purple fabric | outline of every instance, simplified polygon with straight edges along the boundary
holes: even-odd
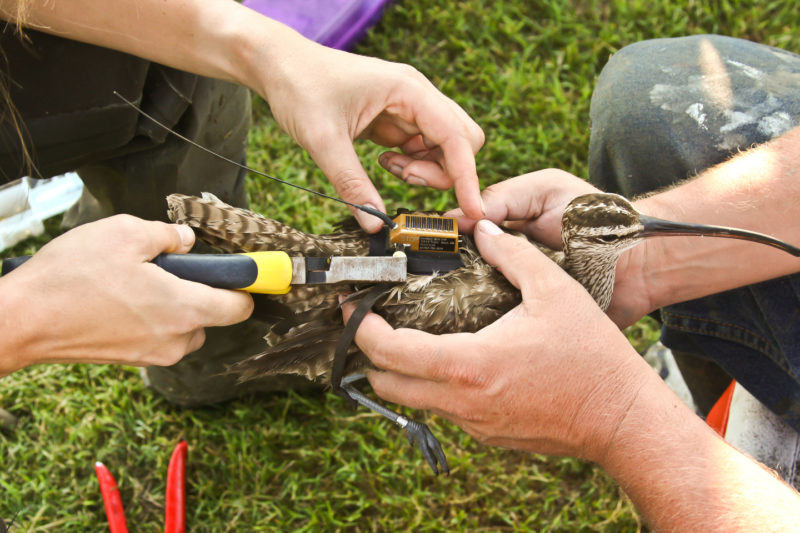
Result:
[[[367,30],[379,20],[385,7],[392,0],[243,0],[243,5],[290,26],[308,38],[329,47],[345,50],[349,49],[366,34]]]

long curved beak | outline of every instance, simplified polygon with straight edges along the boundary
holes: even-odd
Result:
[[[644,215],[640,215],[639,219],[643,226],[640,236],[644,237],[657,236],[699,236],[722,237],[738,239],[765,244],[782,250],[796,257],[800,257],[800,248],[794,246],[764,234],[734,228],[677,222],[670,221]]]

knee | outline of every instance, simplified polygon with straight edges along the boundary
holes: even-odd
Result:
[[[675,39],[655,39],[631,44],[614,53],[599,74],[591,103],[592,122],[630,119],[639,115],[651,104],[647,96],[648,90],[657,80],[667,57],[671,55],[668,51]]]

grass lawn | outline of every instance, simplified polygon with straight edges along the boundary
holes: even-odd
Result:
[[[628,500],[611,479],[588,462],[486,448],[445,420],[431,416],[427,420],[447,451],[453,474],[434,479],[418,452],[409,446],[399,430],[376,414],[347,410],[343,402],[329,394],[302,395],[291,393],[245,399],[206,409],[177,410],[144,388],[136,369],[110,366],[46,365],[23,370],[1,380],[0,405],[21,418],[16,430],[1,432],[0,519],[17,516],[13,531],[105,531],[107,526],[93,465],[97,459],[106,463],[118,479],[131,531],[160,531],[163,527],[166,467],[172,447],[182,438],[189,443],[187,508],[189,531],[451,530],[636,531],[645,528]],[[800,52],[797,9],[793,2],[716,0],[711,2],[622,0],[481,1],[407,0],[397,2],[355,51],[414,65],[470,113],[485,130],[488,141],[476,158],[483,186],[532,170],[557,166],[585,178],[589,135],[588,110],[594,81],[609,56],[624,46],[642,39],[719,32]],[[256,101],[249,164],[280,177],[329,192],[333,191],[309,157],[276,127],[265,104]],[[343,206],[253,177],[248,184],[254,209],[307,231],[326,231],[347,212]],[[367,170],[379,186],[390,211],[399,206],[440,210],[455,205],[453,193],[408,188],[383,171],[375,161],[381,149],[362,142],[357,147]],[[654,339],[653,324],[644,321],[629,330],[630,339],[641,348]],[[3,256],[29,253],[47,238],[23,243]],[[49,237],[57,234],[57,223],[49,223]]]

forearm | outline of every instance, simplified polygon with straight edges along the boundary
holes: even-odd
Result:
[[[796,128],[781,137],[746,152],[703,173],[695,179],[679,186],[635,202],[637,209],[648,215],[680,221],[735,227],[768,234],[800,247],[800,219],[797,215],[797,204],[800,194],[800,128]],[[644,245],[633,249],[621,263],[625,267],[641,268],[654,308],[754,283],[800,271],[800,259],[772,247],[726,238],[664,237],[648,239]]]
[[[255,76],[254,69],[270,70],[271,62],[282,60],[286,49],[307,40],[288,27],[252,11],[231,0],[143,0],[132,2],[125,0],[76,0],[62,1],[32,0],[24,22],[25,26],[63,37],[125,52],[180,69],[211,77],[234,81],[259,91],[263,90]],[[0,0],[0,18],[15,21],[19,0]]]
[[[5,276],[0,279],[0,329],[0,377],[4,376],[32,364],[27,348],[31,344],[27,341],[31,336],[31,325],[36,318],[31,316],[21,286]]]
[[[606,458],[601,464],[620,484],[656,531],[793,531],[800,522],[800,495],[764,467],[731,447],[721,439],[671,393],[652,371],[618,432]]]

